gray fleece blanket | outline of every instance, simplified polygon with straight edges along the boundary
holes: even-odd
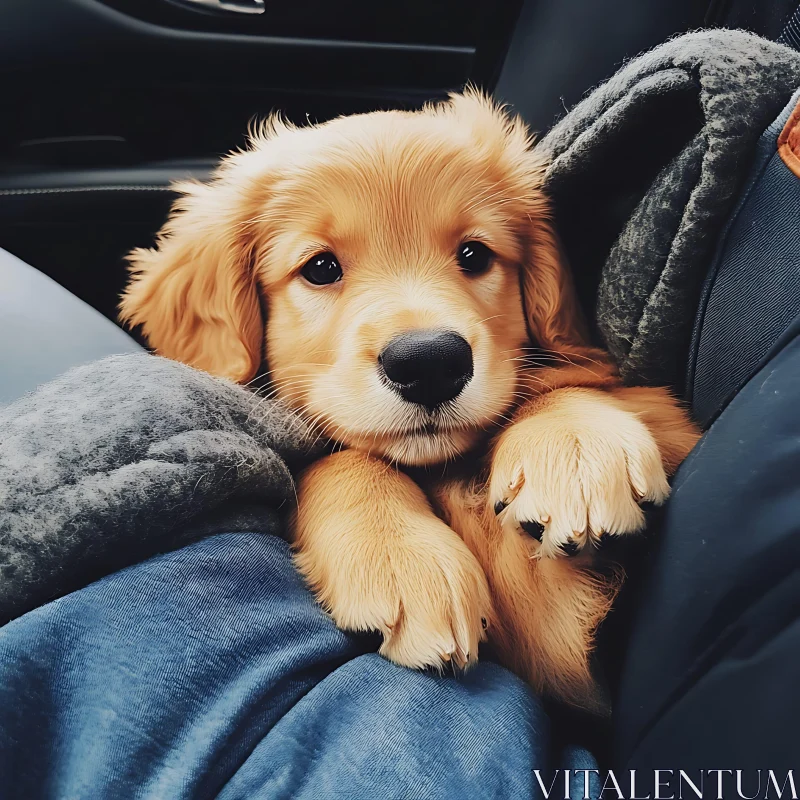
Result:
[[[615,358],[624,377],[631,383],[665,384],[682,390],[692,327],[702,284],[721,227],[749,170],[756,140],[780,112],[800,84],[800,53],[741,31],[711,30],[680,36],[631,61],[558,122],[538,145],[552,161],[546,181],[556,207],[555,217],[585,305],[598,337]]]
[[[0,624],[48,600],[70,592],[111,571],[204,534],[247,529],[280,533],[281,517],[293,499],[292,470],[311,455],[307,430],[291,415],[248,390],[158,357],[139,355],[112,358],[77,369],[0,411]],[[718,231],[747,170],[756,140],[800,84],[800,54],[740,32],[718,31],[686,35],[634,60],[569,113],[540,143],[553,159],[548,178],[565,247],[576,271],[583,299],[602,337],[629,379],[679,385],[701,282]]]
[[[291,471],[310,454],[307,430],[297,418],[251,391],[169,360],[143,353],[111,357],[73,370],[0,411],[0,625],[42,603],[82,587],[101,576],[202,535],[223,531],[253,530],[281,533],[281,512],[295,501]]]

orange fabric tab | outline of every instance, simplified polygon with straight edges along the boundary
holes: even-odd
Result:
[[[800,178],[800,102],[798,102],[782,131],[778,140],[778,151],[783,161],[796,176]]]

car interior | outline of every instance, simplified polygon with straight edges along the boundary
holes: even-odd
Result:
[[[220,155],[242,144],[249,123],[277,110],[296,123],[375,109],[416,107],[471,82],[511,104],[537,132],[543,130],[627,59],[677,33],[708,25],[743,27],[770,38],[778,34],[793,5],[787,1],[763,4],[701,0],[580,0],[412,1],[390,6],[357,0],[332,4],[309,0],[288,4],[242,0],[41,0],[6,0],[0,9],[0,67],[7,114],[0,136],[0,245],[45,274],[113,321],[124,278],[124,255],[133,247],[149,245],[171,202],[170,182],[188,176],[204,178]]]
[[[116,326],[118,300],[126,280],[126,254],[136,247],[150,246],[174,198],[171,182],[188,177],[205,179],[223,154],[242,145],[249,125],[275,111],[297,124],[377,109],[414,108],[471,84],[486,90],[521,114],[534,131],[543,132],[627,60],[673,36],[702,27],[740,28],[777,40],[796,7],[796,0],[647,0],[409,0],[399,3],[347,0],[331,4],[313,0],[77,0],[5,0],[0,6],[0,83],[7,111],[0,132],[0,247],[21,261],[0,269],[0,331],[31,340],[4,354],[0,406],[78,361],[136,347]],[[599,276],[577,273],[576,283],[588,306]],[[36,347],[58,351],[48,364],[25,359]],[[55,333],[42,340],[35,338],[44,318]],[[40,320],[17,332],[21,317]],[[642,179],[653,178],[642,161]],[[692,126],[690,114],[680,124]],[[630,209],[614,210],[623,218]]]

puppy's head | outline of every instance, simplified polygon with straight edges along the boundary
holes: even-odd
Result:
[[[548,222],[548,206],[541,192],[544,164],[533,151],[525,125],[470,92],[418,112],[383,112],[337,119],[314,127],[295,128],[273,118],[252,135],[248,149],[228,156],[208,184],[187,183],[154,249],[133,252],[132,278],[121,303],[123,319],[142,326],[149,342],[162,354],[242,383],[252,379],[266,362],[277,394],[321,429],[330,439],[408,464],[437,463],[463,452],[513,404],[524,347],[530,342],[557,351],[581,346],[576,304]]]

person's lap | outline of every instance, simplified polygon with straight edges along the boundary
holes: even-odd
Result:
[[[0,784],[14,789],[9,797],[224,797],[515,797],[535,794],[535,769],[548,770],[560,765],[550,750],[548,721],[540,702],[523,682],[496,665],[485,661],[462,677],[441,677],[396,667],[369,650],[374,641],[341,633],[317,606],[291,566],[288,545],[276,537],[252,533],[215,536],[127,569],[31,612],[0,629]],[[571,766],[594,767],[585,751],[575,752]]]

